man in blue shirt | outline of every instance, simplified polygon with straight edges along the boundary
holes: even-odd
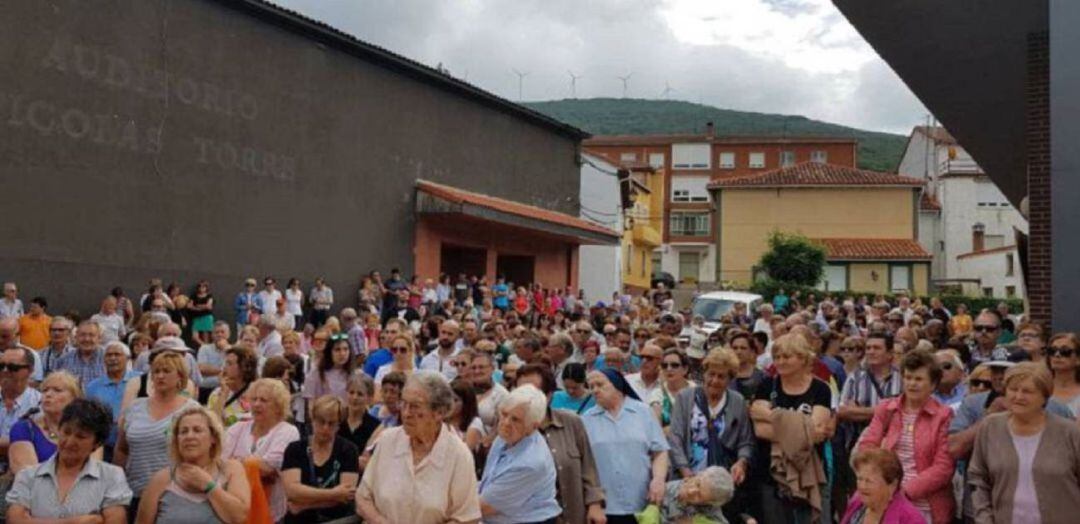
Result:
[[[134,371],[127,371],[127,366],[130,355],[130,349],[124,344],[120,342],[113,342],[106,346],[104,357],[106,374],[93,380],[85,386],[86,397],[97,400],[110,407],[113,417],[113,425],[104,447],[104,457],[107,462],[111,461],[113,451],[117,437],[117,420],[119,419],[124,391],[128,379],[140,375]]]
[[[256,302],[256,293],[255,295],[256,281],[252,278],[248,278],[245,282],[244,290],[238,293],[234,301],[234,309],[236,318],[237,332],[239,334],[244,326],[249,323],[249,314],[257,309]]]
[[[509,307],[509,288],[505,282],[505,276],[501,276],[497,279],[497,283],[492,287],[493,301],[493,306],[505,312]]]

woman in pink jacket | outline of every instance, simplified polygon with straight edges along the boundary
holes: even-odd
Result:
[[[954,469],[954,461],[947,451],[947,432],[952,416],[952,410],[931,397],[943,373],[929,351],[913,351],[904,355],[901,362],[903,378],[903,392],[901,396],[883,401],[876,407],[872,421],[860,439],[858,449],[863,450],[880,447],[895,452],[899,458],[904,470],[901,489],[908,499],[934,524],[949,524],[952,520],[954,505],[951,481]]]

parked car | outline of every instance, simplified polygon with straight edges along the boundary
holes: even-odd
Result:
[[[695,297],[691,305],[691,318],[687,318],[687,325],[693,316],[701,315],[704,320],[704,330],[710,334],[720,328],[722,317],[733,309],[736,303],[745,304],[749,315],[754,319],[758,306],[764,302],[763,296],[751,293],[734,291],[717,291],[703,294]]]

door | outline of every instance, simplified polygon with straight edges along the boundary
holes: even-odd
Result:
[[[485,249],[474,248],[442,244],[440,258],[440,272],[451,276],[454,282],[459,274],[463,273],[469,276],[485,276],[487,269],[487,254]]]
[[[497,257],[496,272],[497,276],[501,275],[506,277],[507,282],[517,286],[527,286],[534,282],[535,261],[535,257],[529,256],[510,255],[500,254]]]
[[[698,281],[700,268],[700,253],[693,251],[681,251],[679,254],[679,273],[678,277],[680,282],[695,283]]]

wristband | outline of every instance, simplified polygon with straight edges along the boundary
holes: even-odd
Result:
[[[211,480],[207,484],[203,491],[204,494],[207,495],[211,492],[217,487],[217,483],[215,481]]]

